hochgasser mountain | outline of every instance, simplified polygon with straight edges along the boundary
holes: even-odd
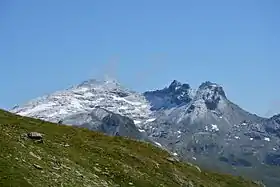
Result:
[[[203,82],[198,88],[194,89],[188,84],[174,80],[166,88],[139,93],[126,88],[116,81],[103,81],[92,79],[67,89],[34,99],[22,105],[14,107],[11,112],[19,115],[31,117],[47,121],[68,125],[83,127],[113,136],[123,136],[142,141],[147,141],[163,149],[176,156],[182,161],[195,163],[203,168],[248,177],[254,180],[261,180],[268,186],[280,186],[280,141],[279,137],[280,127],[279,115],[271,118],[263,118],[244,110],[228,98],[224,89],[219,84],[208,81]]]

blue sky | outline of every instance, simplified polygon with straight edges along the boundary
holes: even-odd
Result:
[[[263,116],[272,114],[280,111],[280,73],[280,0],[237,0],[233,1],[215,0],[178,0],[174,1],[154,0],[133,1],[129,0],[112,1],[106,0],[85,0],[81,1],[71,0],[50,0],[46,1],[30,0],[0,0],[0,76],[1,80],[0,107],[7,109],[16,104],[21,104],[28,100],[78,83],[89,78],[101,78],[105,73],[117,78],[122,84],[137,91],[149,90],[166,86],[174,79],[191,84],[194,87],[207,80],[221,84],[224,88],[229,99],[236,103],[245,109]]]

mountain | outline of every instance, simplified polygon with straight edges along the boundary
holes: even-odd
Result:
[[[91,79],[76,86],[41,97],[32,100],[24,105],[15,107],[11,110],[12,112],[20,115],[32,117],[53,122],[58,122],[73,114],[86,112],[87,113],[96,108],[102,108],[112,112],[118,114],[134,119],[135,124],[148,120],[151,113],[149,104],[143,95],[137,93],[129,90],[123,87],[116,81],[100,81],[93,79]]]
[[[168,103],[164,100],[170,95],[174,96],[178,99],[177,104],[173,104],[171,108],[160,107],[154,112],[155,120],[147,125],[144,125],[145,130],[151,135],[155,137],[162,137],[158,139],[164,139],[160,131],[168,137],[173,137],[178,141],[186,135],[189,136],[189,133],[193,135],[216,135],[224,139],[225,135],[231,136],[238,135],[234,132],[234,129],[247,126],[251,128],[246,128],[248,131],[255,127],[252,126],[259,126],[255,123],[260,123],[265,120],[265,119],[252,114],[242,109],[228,100],[222,87],[214,83],[208,82],[204,82],[199,87],[193,97],[189,94],[184,93],[190,93],[190,91],[181,91],[184,96],[179,98],[178,95],[177,90],[183,90],[184,84],[182,84],[175,90],[169,90],[168,93],[160,95],[159,93],[165,92],[166,88],[152,92],[147,92],[143,94],[151,104],[162,99],[164,103]],[[155,96],[151,96],[152,93]],[[158,102],[156,106],[159,106]]]
[[[167,152],[148,143],[140,142],[125,138],[108,136],[82,128],[71,127],[19,116],[0,110],[0,143],[1,147],[0,156],[0,185],[4,187],[9,186],[34,187],[41,186],[76,186],[123,187],[133,186],[138,187],[156,187],[160,186],[185,187],[192,187],[196,186],[207,187],[256,187],[261,185],[256,182],[252,182],[239,177],[234,177],[227,175],[202,171],[193,165],[180,162],[174,157]]]
[[[143,95],[129,90],[121,86],[117,81],[113,80],[100,81],[95,79],[91,79],[62,91],[58,91],[52,94],[47,95],[34,99],[22,106],[16,106],[10,111],[23,116],[27,116],[51,122],[61,123],[69,125],[84,127],[110,135],[116,135],[129,137],[150,142],[154,144],[156,143],[147,137],[146,133],[142,130],[140,126],[135,126],[141,123],[146,123],[151,121],[152,112],[150,109],[150,105]],[[162,146],[157,143],[157,146]]]
[[[278,167],[270,167],[278,165],[280,158],[279,149],[280,143],[278,135],[279,131],[279,116],[276,116],[271,119],[267,119],[259,117],[244,110],[237,105],[228,100],[224,91],[220,85],[208,81],[201,84],[197,90],[194,97],[187,93],[191,93],[189,86],[187,91],[181,88],[183,84],[176,82],[176,89],[165,88],[161,90],[143,93],[152,104],[156,102],[159,107],[158,101],[162,101],[166,103],[165,99],[170,100],[168,96],[173,96],[184,95],[184,97],[176,97],[179,101],[171,107],[161,106],[154,113],[157,119],[142,128],[155,140],[168,148],[167,149],[177,154],[184,160],[193,162],[205,168],[212,169],[237,175],[240,174],[261,179],[266,182],[269,186],[277,186],[280,184]],[[182,94],[178,93],[177,90],[184,90]],[[161,94],[167,91],[167,93]]]
[[[278,186],[280,182],[280,169],[278,165],[280,157],[279,121],[277,116],[270,119],[262,118],[246,111],[228,99],[222,86],[208,81],[204,82],[196,89],[192,89],[190,85],[175,80],[168,86],[162,89],[145,92],[141,94],[124,88],[117,81],[105,81],[89,80],[65,90],[35,99],[22,106],[15,107],[11,112],[21,115],[42,119],[48,121],[84,127],[111,135],[127,136],[135,139],[149,141],[177,156],[184,161],[195,163],[202,167],[236,175],[241,174],[255,179],[261,179],[269,186]]]

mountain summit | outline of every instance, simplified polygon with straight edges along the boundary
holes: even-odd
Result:
[[[168,108],[177,107],[181,105],[187,104],[192,100],[194,96],[194,92],[191,88],[189,84],[183,84],[176,80],[174,80],[169,86],[163,89],[154,91],[148,91],[144,93],[144,95],[149,102],[150,102],[152,106],[151,110],[168,109]]]
[[[211,97],[215,97],[220,96],[226,99],[227,99],[226,96],[225,91],[224,93],[223,87],[215,83],[209,82],[211,81],[208,81],[204,82],[200,85],[198,89],[199,93],[203,94],[207,94],[203,96],[209,98],[209,96]]]
[[[222,87],[217,84],[207,81],[203,83],[199,86],[199,87],[196,94],[196,100],[199,99],[203,99],[208,110],[215,110],[218,106],[219,103],[224,101],[227,100],[225,93]]]

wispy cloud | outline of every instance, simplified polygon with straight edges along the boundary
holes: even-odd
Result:
[[[268,111],[263,115],[266,117],[270,117],[276,114],[279,114],[280,112],[280,99],[276,99],[278,100],[272,100],[269,104]]]

